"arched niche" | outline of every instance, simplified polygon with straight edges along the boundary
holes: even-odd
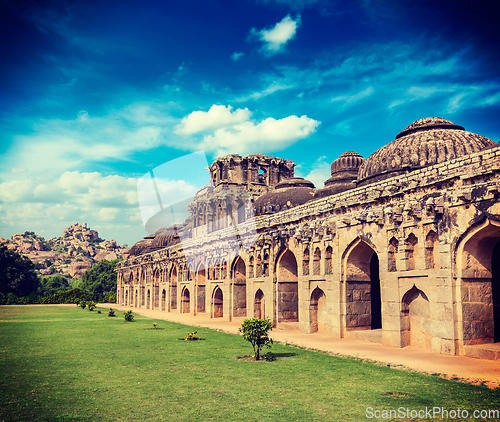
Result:
[[[214,291],[212,297],[212,314],[213,318],[222,318],[223,316],[223,293],[219,286],[214,289]]]
[[[299,322],[298,289],[297,262],[294,254],[289,250],[285,250],[280,257],[278,261],[277,268],[278,296],[278,301],[277,305],[278,311],[278,322]]]
[[[402,347],[409,346],[431,350],[431,333],[430,306],[429,301],[424,292],[415,287],[415,284],[410,290],[405,293],[402,299],[401,331]]]
[[[189,289],[185,287],[182,291],[181,296],[181,313],[190,313],[190,294]]]
[[[240,257],[238,257],[234,265],[233,278],[233,315],[236,317],[245,317],[247,312],[246,307],[246,266],[244,260]]]
[[[261,289],[258,289],[255,295],[254,302],[254,317],[257,318],[264,318],[265,316],[265,299],[264,294]]]
[[[310,314],[311,332],[327,333],[327,324],[328,315],[326,301],[326,296],[322,289],[316,287],[311,295],[310,304]]]

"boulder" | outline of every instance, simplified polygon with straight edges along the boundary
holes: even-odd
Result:
[[[92,267],[92,263],[88,262],[72,262],[70,265],[69,270],[69,274],[74,278],[81,277],[85,271]]]

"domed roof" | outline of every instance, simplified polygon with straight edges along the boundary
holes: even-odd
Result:
[[[332,162],[331,167],[331,174],[332,176],[337,173],[341,172],[350,171],[355,171],[357,172],[360,166],[364,162],[364,158],[359,154],[353,151],[346,151],[342,155]]]
[[[179,228],[176,224],[167,228],[160,228],[155,234],[155,236],[151,243],[150,250],[156,250],[164,248],[171,245],[179,243],[180,241],[178,232]]]
[[[132,256],[138,256],[146,253],[149,252],[154,235],[148,235],[143,239],[139,241],[132,246],[129,251],[129,255]]]
[[[275,189],[264,194],[254,201],[254,207],[256,215],[262,215],[268,213],[272,213],[295,207],[308,201],[314,197],[315,189],[313,183],[302,178],[295,177],[282,180],[282,181],[275,185]]]
[[[323,183],[325,186],[317,191],[314,196],[314,199],[326,197],[352,189],[356,187],[354,183],[353,183],[357,178],[359,168],[365,160],[361,155],[353,151],[349,151],[344,153],[334,161],[331,163],[331,177]]]
[[[496,143],[489,139],[479,135],[465,131],[463,127],[439,117],[432,117],[415,121],[396,136],[395,140],[381,148],[368,157],[359,169],[358,178],[358,186],[362,186],[367,184],[410,172],[417,169],[448,161],[452,159],[480,151]]]

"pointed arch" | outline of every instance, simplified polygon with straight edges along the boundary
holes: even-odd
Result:
[[[381,305],[379,269],[379,265],[378,256],[373,246],[363,239],[358,238],[344,251],[344,275],[346,283],[345,289],[346,317],[346,330],[375,329],[382,328]]]
[[[184,287],[181,294],[181,313],[190,313],[190,293],[188,288]]]
[[[264,318],[265,316],[265,299],[263,291],[259,288],[256,293],[255,295],[254,304],[254,317],[257,318]]]
[[[307,246],[305,250],[304,249],[303,257],[302,274],[305,276],[309,275],[309,266],[310,256],[309,249]]]
[[[395,237],[392,237],[389,242],[388,249],[388,270],[389,272],[393,272],[397,271],[397,262],[396,264],[398,250],[399,242]]]
[[[406,271],[416,270],[416,247],[418,243],[418,238],[412,233],[410,233],[405,242],[405,249]]]
[[[222,318],[223,316],[223,292],[217,285],[213,292],[212,299],[212,317],[215,318]]]
[[[294,254],[287,248],[281,255],[278,260],[277,269],[278,295],[278,301],[277,305],[278,311],[278,322],[299,322],[298,291],[298,273],[297,262]]]
[[[174,264],[170,272],[170,309],[174,309],[173,310],[177,309],[177,268],[175,264]]]
[[[161,306],[160,310],[163,311],[167,310],[166,309],[166,290],[164,289],[162,289],[161,298]]]
[[[196,298],[196,311],[200,313],[205,313],[206,293],[206,271],[203,263],[200,263],[197,270],[196,275],[196,288],[195,292]]]
[[[458,295],[460,301],[458,305],[463,316],[463,325],[461,333],[464,345],[469,345],[496,342],[500,342],[500,221],[485,219],[479,224],[472,226],[458,241],[454,256],[455,266],[455,271],[457,275],[457,289],[462,293]]]
[[[246,299],[246,266],[244,261],[241,256],[237,258],[234,264],[233,277],[233,315],[236,317],[245,317],[247,312]]]
[[[425,241],[425,261],[426,269],[432,269],[436,268],[436,255],[438,243],[438,235],[434,230],[430,230],[427,235]]]
[[[332,274],[333,272],[333,266],[332,257],[333,251],[331,246],[329,246],[326,248],[325,255],[325,275]]]
[[[429,301],[425,293],[414,286],[405,293],[402,299],[401,334],[401,342],[403,347],[410,346],[431,350],[431,335],[430,306]]]
[[[319,247],[316,247],[314,254],[313,261],[313,275],[320,275],[321,254],[321,251]]]
[[[310,316],[311,332],[326,333],[327,329],[328,321],[328,315],[326,303],[326,296],[322,289],[316,287],[313,291],[311,295],[310,302]]]

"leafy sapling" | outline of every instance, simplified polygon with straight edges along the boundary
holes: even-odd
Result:
[[[260,360],[260,353],[263,346],[271,348],[274,341],[269,337],[269,333],[272,329],[272,323],[269,317],[263,318],[253,318],[244,320],[241,327],[239,328],[239,332],[243,333],[243,338],[251,343],[253,347],[255,360]]]

